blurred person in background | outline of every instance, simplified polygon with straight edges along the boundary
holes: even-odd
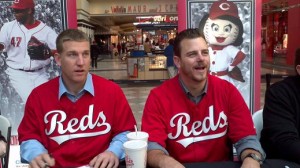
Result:
[[[174,77],[177,73],[177,69],[175,65],[174,64],[173,58],[174,56],[174,39],[169,39],[168,44],[169,45],[165,48],[164,53],[164,54],[167,58],[167,68],[170,75],[170,77]]]
[[[122,48],[121,43],[120,45],[120,41],[117,45],[117,48],[119,56],[121,56]]]
[[[151,53],[152,52],[151,49],[152,51],[152,46],[149,38],[146,38],[144,44],[144,51],[147,53]]]
[[[92,68],[96,68],[97,70],[97,63],[98,57],[100,54],[100,48],[94,40],[91,46],[91,64]]]
[[[300,163],[300,48],[297,48],[295,56],[294,67],[296,72],[296,76],[290,76],[279,82],[272,84],[266,91],[265,98],[265,102],[263,112],[263,129],[261,133],[261,143],[269,159],[283,159],[295,162]]]

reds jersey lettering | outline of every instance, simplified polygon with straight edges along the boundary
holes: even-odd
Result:
[[[19,37],[12,37],[11,40],[11,45],[15,47],[19,47],[20,46],[21,40],[23,38]]]
[[[223,111],[219,113],[217,123],[214,122],[214,110],[213,106],[209,106],[209,116],[205,117],[202,121],[195,121],[192,125],[191,130],[188,129],[187,124],[190,124],[191,116],[187,113],[180,113],[171,118],[170,123],[170,127],[175,127],[177,132],[173,135],[170,133],[168,134],[168,138],[173,139],[177,139],[181,134],[185,137],[188,137],[175,141],[186,147],[193,143],[206,140],[213,139],[221,137],[225,135],[227,131],[227,128],[221,132],[219,133],[212,133],[208,135],[202,135],[201,137],[201,134],[206,134],[210,132],[214,132],[219,129],[223,128],[228,125],[227,118],[227,117]],[[177,121],[177,123],[174,122]]]
[[[103,111],[101,111],[98,115],[97,119],[93,122],[93,115],[94,115],[93,111],[94,105],[90,105],[88,115],[84,115],[80,120],[76,118],[72,118],[67,124],[63,122],[66,120],[66,116],[67,116],[65,112],[60,110],[54,110],[49,112],[45,114],[44,120],[45,124],[50,124],[49,130],[45,130],[46,135],[49,135],[51,139],[55,141],[59,144],[72,139],[86,137],[91,137],[101,135],[108,133],[111,129],[111,125],[110,124],[106,122],[106,117],[103,113]],[[79,130],[84,131],[88,129],[92,130],[96,127],[103,127],[103,130],[98,132],[80,133],[75,134]],[[58,136],[51,137],[51,135],[55,130],[62,135]]]

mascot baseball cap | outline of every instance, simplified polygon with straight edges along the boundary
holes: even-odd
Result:
[[[238,9],[236,5],[232,2],[230,2],[226,0],[220,0],[213,3],[210,9],[209,16],[210,19],[215,19],[221,16],[227,15],[228,16],[232,16],[238,18],[239,18],[238,13]]]
[[[34,4],[33,0],[14,0],[12,7],[11,5],[10,8],[17,9],[21,9],[34,8],[35,4]]]

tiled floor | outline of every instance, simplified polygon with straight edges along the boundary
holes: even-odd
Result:
[[[154,87],[161,83],[157,81],[148,83],[140,82],[142,83],[129,82],[125,82],[127,78],[127,64],[118,58],[112,59],[104,56],[101,60],[98,61],[98,68],[92,68],[90,72],[104,77],[108,79],[115,80],[121,87],[124,92],[133,111],[136,120],[138,124],[138,127],[140,130],[141,118],[145,102],[150,91]],[[264,101],[264,95],[266,87],[266,83],[264,74],[268,73],[278,75],[288,75],[293,73],[292,67],[288,66],[284,66],[283,67],[284,63],[280,64],[278,60],[276,65],[272,62],[263,61],[262,63],[261,72],[262,76],[261,81],[261,107],[263,107]],[[279,77],[271,80],[274,82],[280,80]]]
[[[134,114],[139,130],[140,129],[141,121],[141,119],[145,102],[150,91],[153,87],[154,86],[142,86],[140,87],[124,87],[122,88],[126,96]]]

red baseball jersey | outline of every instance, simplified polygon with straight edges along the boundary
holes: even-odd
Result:
[[[29,97],[25,107],[25,114],[18,130],[20,143],[30,139],[35,139],[42,143],[47,150],[54,158],[56,163],[56,167],[72,167],[86,165],[97,155],[101,153],[107,149],[113,137],[118,134],[125,131],[133,131],[136,123],[133,114],[124,94],[118,85],[99,76],[92,75],[95,94],[94,96],[87,92],[79,99],[75,102],[70,101],[65,94],[58,100],[59,82],[58,77],[50,81],[39,86],[33,90]]]
[[[246,104],[237,89],[229,82],[210,75],[208,75],[208,85],[207,92],[197,105],[189,99],[180,84],[178,76],[166,81],[160,86],[151,91],[146,103],[142,119],[142,130],[149,133],[149,141],[157,142],[167,150],[172,157],[181,162],[208,162],[229,160],[232,156],[232,144],[247,136],[256,134],[250,112]]]

